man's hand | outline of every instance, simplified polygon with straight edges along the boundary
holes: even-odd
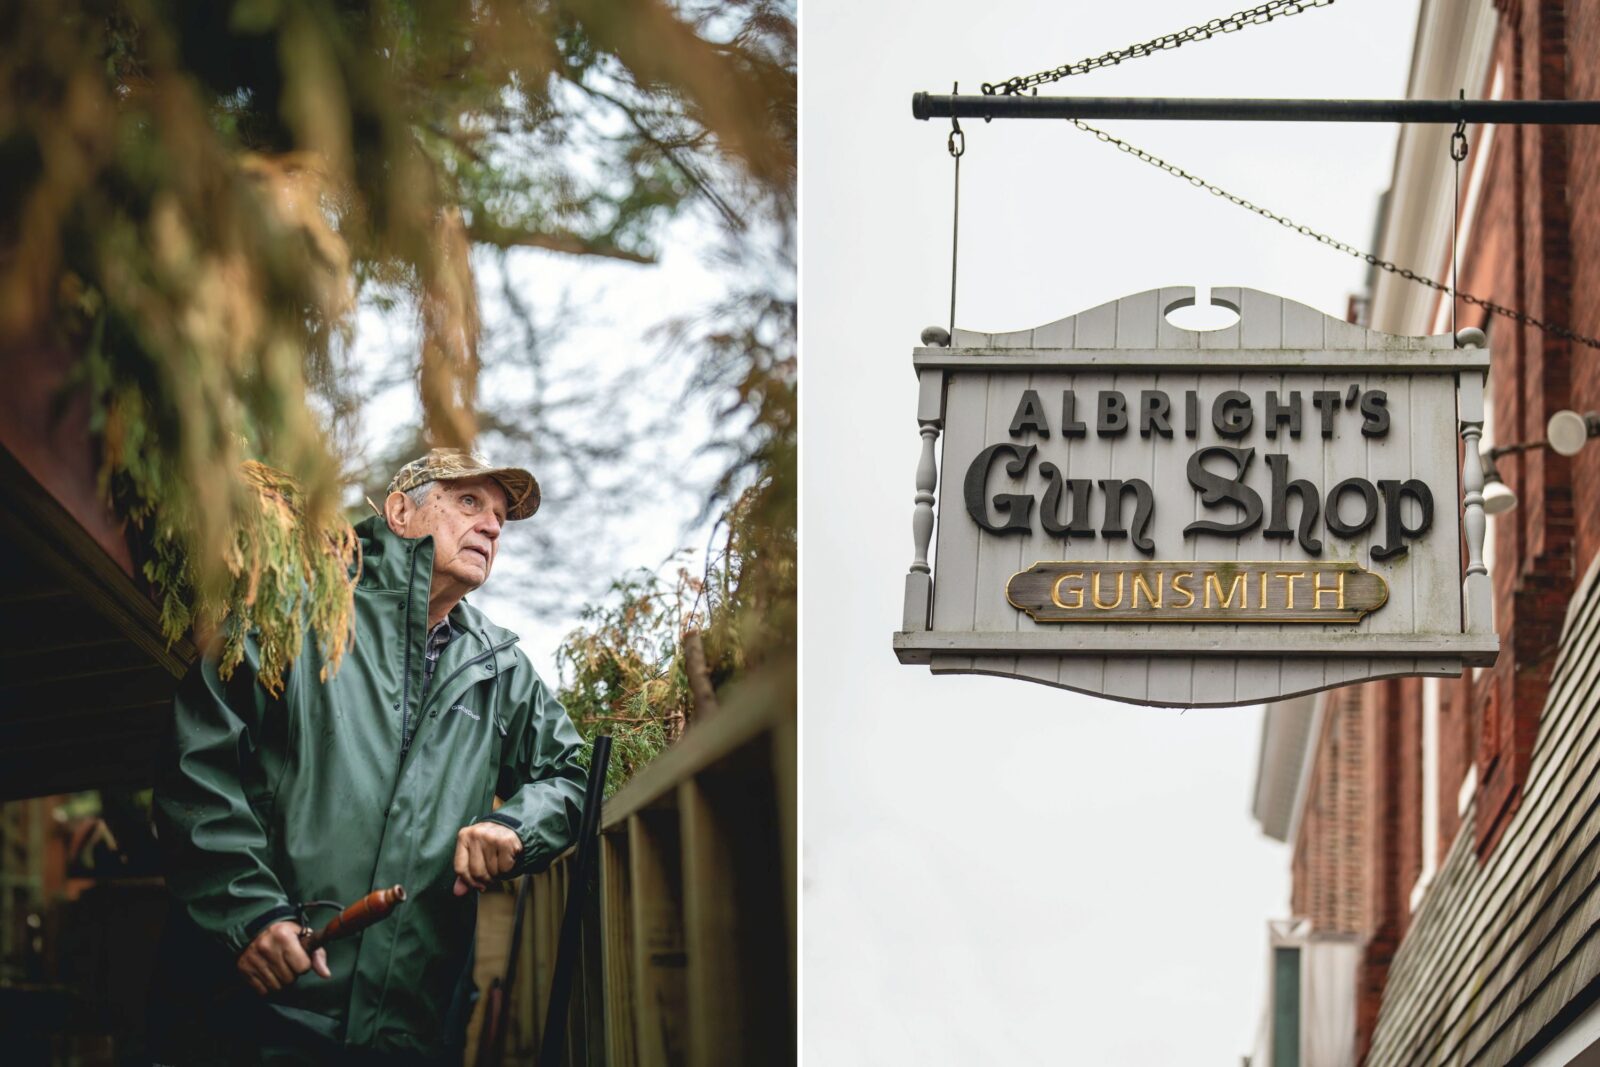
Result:
[[[487,889],[495,878],[511,870],[523,847],[518,835],[508,827],[494,822],[480,822],[468,826],[459,831],[454,860],[454,870],[457,876],[454,886],[455,896],[465,895],[469,888],[482,892]]]
[[[308,955],[301,942],[298,922],[283,920],[264,927],[237,960],[237,967],[257,993],[264,996],[292,985],[299,975],[311,969],[324,978],[331,978],[324,947]]]

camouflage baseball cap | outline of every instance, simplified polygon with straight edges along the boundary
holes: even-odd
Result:
[[[387,488],[386,493],[404,492],[428,482],[443,481],[482,476],[494,479],[506,492],[508,505],[507,520],[518,520],[531,517],[540,505],[540,491],[537,481],[529,471],[520,468],[496,466],[480,453],[451,448],[434,448],[425,455],[406,464],[397,472]]]

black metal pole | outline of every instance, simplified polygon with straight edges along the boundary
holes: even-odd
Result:
[[[585,800],[565,907],[559,934],[538,1064],[542,1067],[559,1067],[565,1055],[568,1007],[579,945],[578,936],[598,844],[599,822],[612,739],[609,735],[598,735],[594,741]]]
[[[1349,122],[1529,124],[1600,125],[1600,100],[1348,100],[1072,97],[958,95],[917,92],[912,97],[913,116],[920,120],[947,118],[1112,119],[1210,121]]]

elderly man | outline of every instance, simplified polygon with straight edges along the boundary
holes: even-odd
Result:
[[[217,1017],[266,1060],[343,1062],[369,1054],[384,1061],[458,1062],[477,895],[494,880],[541,868],[571,844],[586,783],[577,731],[510,634],[464,601],[491,573],[504,523],[530,517],[539,505],[538,485],[528,471],[492,466],[477,455],[439,448],[402,468],[390,484],[382,513],[357,525],[363,552],[356,606],[356,641],[337,671],[324,680],[320,653],[310,638],[275,698],[254,681],[255,647],[226,684],[208,659],[192,670],[175,703],[176,754],[156,790],[155,816],[180,917],[234,961],[232,980],[247,1008]],[[355,902],[372,889],[403,884],[409,899],[387,920],[308,955],[299,940],[307,901]],[[335,914],[318,910],[311,918],[319,925]]]

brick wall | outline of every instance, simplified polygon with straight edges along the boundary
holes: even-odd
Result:
[[[1476,748],[1475,720],[1470,711],[1470,676],[1459,679],[1441,679],[1439,737],[1438,824],[1436,866],[1441,866],[1461,828],[1460,797]]]
[[[1295,837],[1292,867],[1292,915],[1310,919],[1317,932],[1349,934],[1363,932],[1366,912],[1366,805],[1365,756],[1358,689],[1348,689],[1328,694],[1316,743],[1318,754],[1305,788],[1305,799]]]
[[[1600,441],[1571,461],[1539,448],[1501,461],[1499,470],[1520,498],[1516,510],[1493,519],[1496,542],[1491,568],[1502,654],[1495,668],[1442,683],[1439,725],[1438,857],[1441,862],[1460,831],[1470,833],[1481,858],[1492,856],[1509,817],[1519,803],[1570,595],[1600,548]],[[1600,128],[1502,127],[1494,138],[1474,226],[1459,269],[1461,288],[1591,336],[1600,336],[1600,307],[1580,295],[1600,291]],[[1358,977],[1357,1045],[1364,1057],[1391,961],[1410,924],[1410,894],[1421,867],[1421,681],[1409,679],[1360,687],[1361,801],[1347,808],[1362,813],[1346,857],[1328,856],[1328,819],[1303,825],[1294,866],[1296,904],[1320,900],[1318,883],[1359,858],[1364,899],[1356,932],[1366,939]],[[1600,352],[1462,305],[1459,323],[1487,328],[1494,359],[1489,387],[1495,444],[1541,439],[1550,414],[1563,408],[1600,411]],[[1497,61],[1504,71],[1506,98],[1600,99],[1600,0],[1501,0]],[[1325,737],[1312,765],[1314,784],[1345,767],[1345,754]],[[1478,780],[1473,825],[1462,827],[1457,800],[1470,771]],[[1299,849],[1318,857],[1302,863]]]
[[[1397,712],[1400,685],[1393,680],[1365,684],[1358,689],[1364,758],[1364,780],[1368,823],[1364,854],[1367,886],[1365,917],[1361,931],[1366,940],[1357,976],[1357,1058],[1363,1057],[1369,1045],[1390,963],[1401,939],[1408,912],[1410,885],[1401,886],[1405,845],[1402,827],[1403,777],[1399,772],[1406,716]]]
[[[1497,625],[1505,652],[1471,700],[1482,721],[1477,759],[1480,788],[1476,831],[1480,852],[1488,855],[1518,801],[1547,689],[1564,608],[1573,587],[1573,493],[1570,462],[1544,449],[1525,452],[1505,475],[1520,497],[1517,509],[1498,520],[1495,573]],[[1462,259],[1474,277],[1482,270],[1498,274],[1495,299],[1552,322],[1571,322],[1573,258],[1568,191],[1570,133],[1561,126],[1518,126],[1500,131],[1508,150],[1496,152],[1486,184],[1503,206],[1480,225]],[[1493,326],[1491,391],[1497,435],[1502,441],[1539,440],[1549,415],[1571,403],[1569,342],[1504,320]],[[1510,97],[1556,99],[1567,97],[1567,4],[1554,0],[1517,4],[1503,21],[1500,57],[1507,67]],[[1507,279],[1488,256],[1491,251],[1512,267]],[[1592,6],[1592,0],[1574,0],[1574,6]]]
[[[1396,735],[1394,781],[1394,799],[1396,844],[1394,877],[1398,906],[1396,918],[1397,931],[1402,937],[1409,924],[1412,891],[1420,877],[1423,865],[1422,848],[1423,794],[1422,779],[1422,678],[1403,678],[1395,681],[1384,695],[1392,702],[1380,712],[1391,719]]]

